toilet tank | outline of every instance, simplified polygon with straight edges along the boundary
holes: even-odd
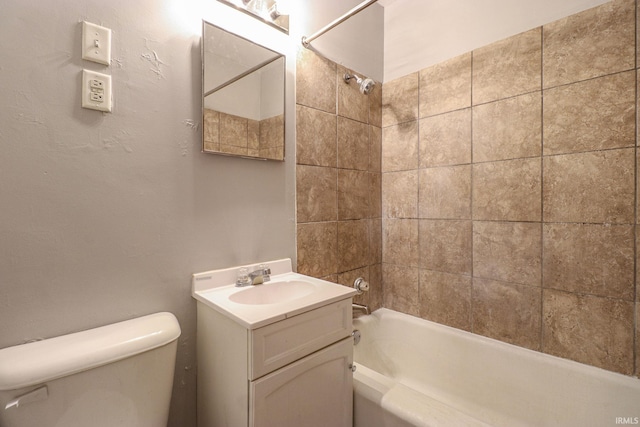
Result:
[[[177,341],[181,331],[175,315],[169,313],[158,313],[63,336],[0,349],[0,427],[166,427],[172,390]]]

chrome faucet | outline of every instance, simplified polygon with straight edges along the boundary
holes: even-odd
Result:
[[[249,273],[249,278],[251,282],[251,285],[258,285],[270,281],[270,277],[271,271],[269,267],[263,264],[261,264],[258,269],[254,271]]]
[[[365,313],[363,314],[369,315],[370,314],[370,310],[368,306],[366,305],[354,303],[352,303],[352,311],[353,313],[358,312]]]

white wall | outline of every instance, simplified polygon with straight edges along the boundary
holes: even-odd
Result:
[[[195,427],[195,305],[190,295],[191,273],[260,260],[295,256],[294,119],[287,121],[287,159],[284,164],[201,154],[201,101],[200,20],[204,18],[246,36],[256,37],[275,50],[290,49],[289,37],[215,1],[175,0],[58,0],[52,3],[35,0],[3,0],[0,23],[0,279],[0,347],[72,332],[164,310],[176,313],[183,331],[179,346],[170,426]],[[113,75],[114,110],[111,115],[80,108],[80,81],[83,67]],[[113,59],[111,68],[84,61],[79,56],[82,19],[113,29]],[[287,112],[295,113],[293,97],[295,56],[288,50]]]
[[[390,81],[491,43],[607,2],[607,0],[457,0],[387,0],[383,3],[389,3],[384,9],[384,82]]]
[[[312,43],[312,47],[322,55],[341,65],[359,72],[378,81],[382,81],[383,77],[384,49],[384,8],[377,4],[373,5],[321,36]],[[295,15],[292,21],[292,32],[299,44],[302,36],[309,36],[364,1],[362,0],[303,0],[299,2],[290,0],[298,5],[294,11]]]

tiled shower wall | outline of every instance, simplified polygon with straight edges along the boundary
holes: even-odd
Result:
[[[636,5],[634,0],[618,0],[503,40],[383,85],[382,135],[382,221],[384,306],[514,344],[630,375],[639,374],[637,260],[638,223],[636,109],[637,102]],[[299,237],[309,233],[301,223]]]
[[[361,94],[355,81],[344,83],[343,76],[348,70],[302,47],[297,58],[296,128],[297,248],[298,272],[350,286],[358,276],[370,282],[370,291],[355,299],[375,309],[382,305],[382,285],[381,150],[382,140],[381,119],[382,87],[378,82],[370,95]]]

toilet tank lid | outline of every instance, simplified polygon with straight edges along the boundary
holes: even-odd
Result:
[[[0,390],[12,390],[35,385],[118,361],[165,345],[176,340],[181,332],[178,321],[172,313],[162,312],[75,333],[0,349]]]

